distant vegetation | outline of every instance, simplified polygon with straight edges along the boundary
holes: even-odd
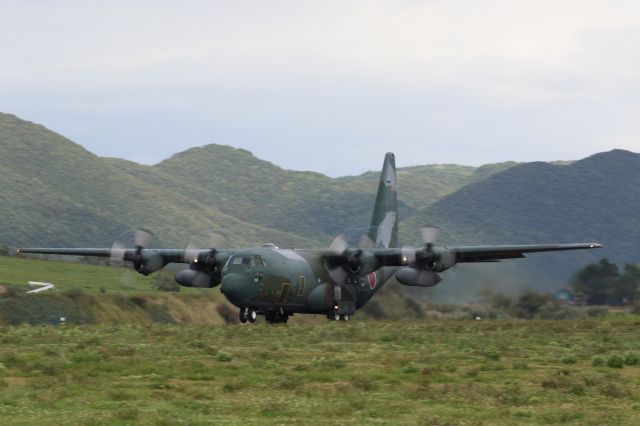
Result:
[[[607,259],[601,259],[599,262],[590,264],[578,272],[572,281],[571,286],[576,293],[581,295],[587,304],[594,305],[632,305],[638,302],[640,298],[640,265],[629,264],[625,264],[623,272],[621,274],[618,267]]]
[[[378,171],[336,179],[312,172],[284,170],[241,149],[215,145],[187,150],[151,167],[123,160],[97,157],[71,141],[43,127],[0,112],[0,243],[9,246],[109,246],[130,228],[145,227],[155,232],[166,246],[183,247],[192,244],[200,246],[223,245],[230,247],[252,246],[268,241],[290,247],[326,247],[337,234],[349,229],[367,227],[377,186]],[[489,265],[461,265],[445,273],[443,283],[432,290],[409,293],[433,301],[472,301],[483,287],[516,293],[528,288],[548,293],[566,284],[574,271],[605,255],[618,265],[638,263],[640,256],[640,155],[618,149],[572,163],[504,163],[475,167],[452,165],[413,166],[398,170],[402,242],[420,245],[416,230],[428,224],[442,227],[441,243],[449,244],[579,242],[591,240],[606,243],[607,249],[594,253],[589,252],[530,255],[528,260]]]
[[[146,278],[127,268],[25,259],[17,257],[0,257],[0,324],[58,324],[63,317],[67,323],[84,324],[176,323],[197,325],[237,323],[237,308],[229,304],[218,289],[197,289],[180,287],[175,284],[172,271],[165,271]],[[529,291],[511,296],[492,290],[483,290],[474,302],[463,304],[440,304],[413,297],[404,291],[404,287],[392,282],[386,285],[354,318],[360,320],[421,319],[425,320],[494,319],[520,318],[525,319],[583,319],[624,315],[640,314],[640,303],[629,300],[626,306],[617,306],[611,313],[606,306],[570,306],[551,295]],[[44,281],[54,283],[55,289],[39,294],[28,294],[27,281]],[[295,315],[292,319],[293,324],[325,322],[324,316]]]

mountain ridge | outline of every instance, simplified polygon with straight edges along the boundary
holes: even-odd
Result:
[[[367,227],[377,188],[378,171],[334,179],[314,171],[286,170],[270,162],[256,158],[250,151],[225,145],[210,144],[185,150],[151,166],[117,158],[99,157],[70,140],[43,127],[0,112],[0,213],[0,242],[13,246],[39,245],[60,246],[106,246],[128,229],[142,227],[151,229],[168,245],[180,247],[190,244],[206,245],[209,231],[226,236],[225,245],[239,247],[270,241],[290,247],[327,247],[332,239],[346,229]],[[580,242],[597,241],[616,246],[615,250],[556,255],[532,256],[531,260],[496,266],[460,267],[460,279],[445,278],[453,283],[479,281],[475,275],[495,279],[491,275],[535,271],[553,287],[566,280],[571,270],[598,256],[606,255],[621,263],[639,258],[640,220],[634,212],[640,210],[640,154],[617,149],[573,162],[496,163],[477,167],[453,165],[412,166],[398,169],[400,228],[403,242],[416,245],[416,230],[429,224],[443,227],[442,242],[452,244]]]

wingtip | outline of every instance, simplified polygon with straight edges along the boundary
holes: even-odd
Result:
[[[599,243],[591,243],[590,246],[590,248],[604,248],[604,245]]]

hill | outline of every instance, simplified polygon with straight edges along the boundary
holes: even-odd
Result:
[[[98,157],[71,141],[39,125],[22,120],[12,115],[0,113],[0,196],[3,201],[0,205],[0,242],[13,246],[28,245],[110,245],[116,237],[130,228],[143,227],[153,230],[165,244],[182,246],[195,239],[202,243],[203,235],[213,231],[224,235],[228,246],[246,246],[272,241],[284,246],[327,246],[334,236],[351,227],[363,227],[368,224],[377,186],[377,172],[347,179],[334,180],[318,173],[284,170],[243,150],[220,145],[209,145],[179,153],[155,166],[142,165],[124,160]],[[401,218],[409,217],[421,207],[494,169],[499,170],[509,164],[476,169],[462,166],[430,166],[400,169],[399,174],[408,187],[400,195]]]
[[[250,152],[221,145],[209,145],[184,151],[152,167],[118,159],[98,157],[73,142],[41,126],[7,114],[0,114],[0,243],[12,246],[109,246],[117,237],[131,228],[144,227],[153,230],[167,246],[182,247],[190,242],[210,246],[209,232],[225,235],[224,245],[238,247],[256,245],[266,241],[294,247],[326,247],[333,237],[346,229],[367,226],[377,187],[378,171],[335,179],[317,173],[287,170],[253,156]],[[464,265],[445,275],[446,281],[428,294],[453,299],[472,298],[479,286],[499,284],[508,289],[533,288],[546,291],[565,284],[572,271],[604,254],[619,263],[639,261],[639,154],[617,150],[572,163],[499,163],[476,168],[456,165],[428,165],[398,169],[401,233],[406,243],[415,244],[416,229],[432,223],[445,229],[442,242],[466,244],[600,241],[609,248],[595,252],[531,256],[529,261],[487,265]]]
[[[543,290],[553,289],[565,283],[573,271],[599,257],[606,256],[619,263],[637,263],[640,258],[640,166],[640,154],[619,150],[594,155],[568,165],[556,165],[540,162],[520,164],[465,187],[441,199],[402,224],[406,236],[412,229],[424,223],[434,224],[448,230],[442,237],[447,242],[470,244],[559,243],[596,241],[605,244],[606,249],[590,252],[531,255],[529,261],[513,262],[509,265],[459,266],[466,282],[474,279],[469,276],[481,269],[485,282],[497,281],[503,275],[516,271],[525,271],[519,278],[535,277],[522,283]]]

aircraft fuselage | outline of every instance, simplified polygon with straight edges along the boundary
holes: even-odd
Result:
[[[363,277],[353,274],[347,286],[337,287],[331,283],[331,278],[323,266],[322,252],[310,250],[280,249],[271,247],[261,247],[238,251],[230,257],[222,271],[221,291],[231,303],[240,308],[249,308],[266,315],[269,320],[269,314],[284,317],[296,313],[305,313],[348,316],[364,305],[385,283],[393,274],[396,268],[381,268],[377,271]],[[336,309],[336,299],[342,300],[338,309]],[[342,294],[336,295],[336,290]]]

